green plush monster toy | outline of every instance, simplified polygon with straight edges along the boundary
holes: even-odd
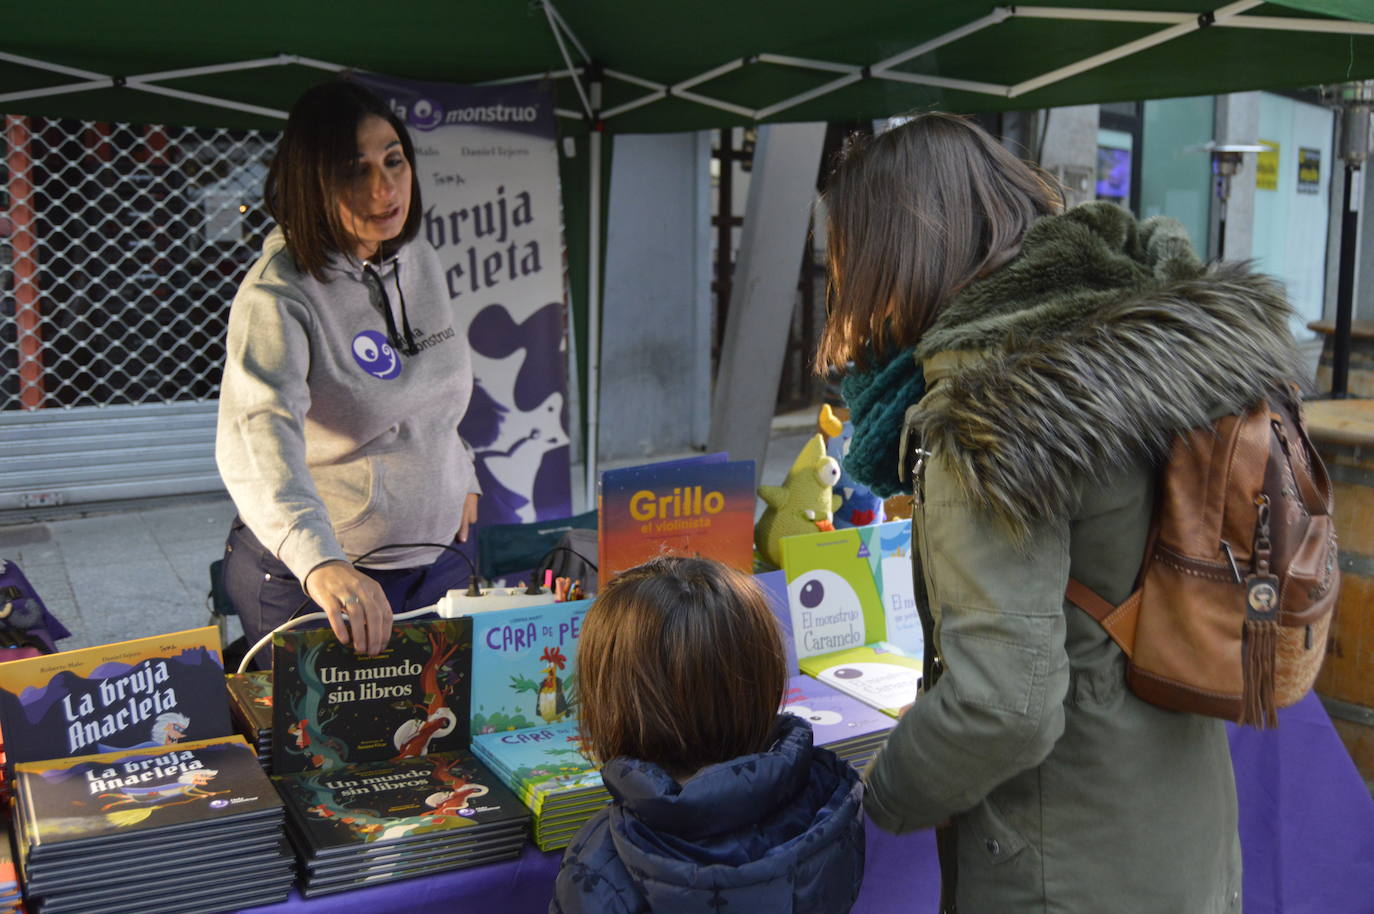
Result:
[[[836,460],[826,455],[824,435],[817,434],[805,444],[789,471],[783,486],[760,486],[757,493],[768,504],[755,526],[755,544],[761,556],[776,567],[782,566],[781,540],[784,536],[833,530],[833,513],[840,505],[841,497],[833,492],[833,487],[840,477],[840,467]]]

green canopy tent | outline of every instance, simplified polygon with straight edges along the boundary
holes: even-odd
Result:
[[[851,0],[843,5],[813,0],[598,3],[591,0],[416,0],[387,7],[355,0],[252,2],[200,7],[160,0],[72,0],[9,10],[0,40],[0,106],[9,113],[224,126],[273,126],[295,96],[324,70],[345,66],[428,80],[472,83],[554,73],[569,114],[584,114],[598,72],[605,91],[597,116],[611,132],[675,131],[774,121],[808,121],[879,117],[922,105],[964,111],[1015,109],[1322,84],[1374,76],[1374,3],[1369,0],[1242,0],[1221,5],[1203,0],[1061,0],[1052,6],[1013,6],[978,0]],[[568,69],[592,61],[596,67],[579,73],[577,92]]]
[[[201,7],[162,0],[72,0],[10,9],[0,36],[0,112],[131,122],[274,128],[302,89],[345,67],[426,80],[472,83],[546,77],[556,81],[564,133],[586,135],[591,154],[564,164],[565,208],[578,338],[585,340],[587,426],[596,424],[597,328],[602,199],[603,134],[675,131],[787,121],[824,121],[882,117],[921,107],[971,112],[1311,86],[1374,77],[1374,0],[1244,0],[1218,5],[1208,0],[1057,0],[1053,6],[1009,6],[981,0],[850,0],[845,4],[807,0],[599,3],[592,0],[413,0],[389,6],[355,0],[244,2]],[[588,472],[595,471],[595,435],[589,436]]]

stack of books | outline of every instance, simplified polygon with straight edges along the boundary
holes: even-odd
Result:
[[[577,651],[583,618],[591,603],[590,599],[485,612],[473,616],[472,750],[530,809],[534,818],[534,840],[542,851],[564,848],[581,825],[609,801],[597,767],[582,755],[578,735],[577,715],[580,703],[577,666]]]
[[[517,858],[528,836],[530,814],[523,804],[468,752],[435,753],[401,762],[353,766],[342,771],[297,773],[274,778],[288,809],[288,833],[302,863],[302,894],[308,898],[434,872]]]
[[[248,744],[239,735],[192,742],[15,765],[16,827],[21,870],[29,903],[42,912],[99,910],[108,914],[216,912],[285,901],[294,880],[294,860],[283,839],[283,805]]]
[[[790,678],[782,710],[808,721],[812,727],[815,745],[831,750],[840,758],[862,772],[885,741],[895,722],[890,716],[807,675],[799,674]]]
[[[599,767],[582,754],[577,721],[565,721],[544,727],[480,734],[473,738],[471,751],[516,794],[534,814],[534,842],[543,852],[565,848],[578,829],[611,800],[601,778]]]
[[[529,817],[513,797],[480,803],[478,797],[500,786],[465,753],[469,737],[472,660],[472,620],[461,618],[397,623],[382,651],[369,656],[339,642],[330,629],[278,632],[273,636],[272,719],[271,734],[273,779],[291,807],[291,832],[307,894],[319,895],[518,855]],[[398,851],[397,842],[421,835],[427,839]],[[497,827],[472,831],[479,822]]]
[[[254,671],[242,674],[227,674],[226,679],[231,713],[236,729],[255,747],[261,766],[271,774],[272,720],[272,671]]]

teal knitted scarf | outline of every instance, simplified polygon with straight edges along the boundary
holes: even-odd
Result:
[[[841,390],[849,410],[854,432],[843,460],[845,470],[856,480],[884,499],[905,492],[905,486],[898,477],[899,445],[906,409],[924,397],[925,381],[912,349],[908,348],[884,361],[875,360],[866,371],[851,371],[842,381]]]
[[[1196,277],[1203,269],[1182,226],[1170,219],[1156,218],[1138,224],[1131,212],[1101,201],[1087,203],[1063,214],[1039,219],[1028,231],[1018,256],[1010,263],[970,284],[945,307],[918,344],[886,359],[874,359],[869,370],[848,373],[840,387],[851,412],[854,431],[844,468],[883,499],[906,490],[897,475],[900,438],[907,408],[920,400],[926,391],[919,360],[940,351],[1001,347],[1010,336],[1055,337],[1093,318],[1104,306],[1139,288]]]

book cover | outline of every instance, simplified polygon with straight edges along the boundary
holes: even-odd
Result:
[[[530,608],[515,608],[485,612],[473,617],[471,734],[478,734],[548,725],[576,718],[578,701],[576,669],[577,647],[583,618],[592,601],[580,599]]]
[[[243,674],[233,673],[226,675],[226,683],[230,697],[232,710],[243,725],[257,733],[270,730],[272,726],[272,671],[253,671]]]
[[[922,661],[909,656],[892,645],[881,642],[801,659],[802,671],[831,686],[893,717],[897,716],[902,708],[915,701],[922,672]]]
[[[79,757],[17,764],[15,770],[18,807],[27,844],[35,855],[41,849],[79,843],[87,845],[109,839],[270,813],[281,809],[281,802],[243,737],[237,736]]]
[[[786,669],[790,672],[798,669],[798,659],[793,635],[787,583],[784,571],[776,570],[754,574],[755,579],[768,598],[769,607],[778,623],[785,654]]]
[[[723,461],[714,459],[674,461],[603,471],[598,480],[598,563],[603,584],[616,575],[661,554],[711,557],[747,573],[753,571],[753,530],[756,505],[754,461]]]
[[[893,725],[893,719],[877,709],[806,674],[798,674],[789,679],[782,710],[808,721],[812,727],[815,746],[827,746],[889,731]]]
[[[787,582],[792,634],[799,659],[876,642],[891,643],[916,657],[923,651],[921,627],[915,604],[909,553],[912,529],[908,520],[788,537],[782,539],[783,569]]]
[[[599,767],[583,755],[577,721],[568,721],[544,727],[476,735],[473,739],[473,750],[531,809],[538,812],[549,797],[560,794],[603,788]]]
[[[468,745],[472,618],[459,618],[396,623],[387,646],[376,655],[360,654],[350,645],[340,643],[329,628],[281,632],[273,636],[273,773],[280,774],[316,769],[330,770],[361,763],[412,758],[434,752],[464,749]]]
[[[5,736],[8,764],[46,760],[179,743],[228,735],[232,732],[218,629],[212,626],[0,664],[0,728]]]
[[[477,826],[519,825],[529,820],[529,812],[513,793],[490,771],[467,752],[433,754],[400,762],[358,766],[341,771],[309,772],[274,778],[311,855],[351,848],[357,848],[425,835],[432,841],[448,833],[470,830]]]

